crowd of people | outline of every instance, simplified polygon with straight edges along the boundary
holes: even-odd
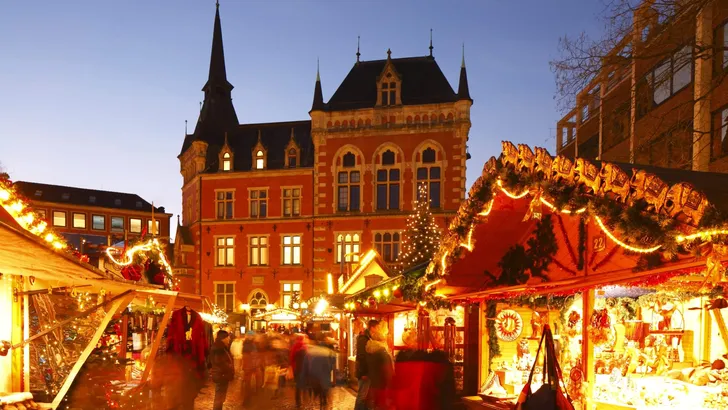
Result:
[[[222,410],[230,384],[237,377],[242,379],[242,396],[245,404],[250,404],[251,399],[263,395],[269,395],[272,400],[279,397],[288,382],[295,387],[295,403],[300,408],[304,399],[316,399],[322,409],[328,406],[336,367],[335,341],[325,333],[308,334],[298,333],[289,334],[277,332],[261,333],[248,333],[232,340],[232,335],[226,330],[219,330],[211,347],[208,366],[211,378],[215,385],[214,410]],[[413,330],[405,330],[403,336],[404,348],[394,355],[387,342],[388,326],[386,321],[370,320],[364,330],[356,337],[356,376],[358,380],[358,387],[355,410],[441,410],[453,408],[456,396],[453,367],[446,353],[438,350],[430,351],[417,349],[417,333]]]
[[[306,397],[318,399],[321,408],[325,407],[328,403],[336,362],[335,341],[325,333],[317,333],[309,335],[298,333],[289,334],[277,332],[259,333],[250,332],[233,340],[231,334],[225,330],[219,330],[211,347],[209,359],[210,375],[215,387],[214,410],[221,410],[225,401],[230,383],[237,377],[242,378],[242,395],[245,404],[249,404],[254,397],[267,394],[273,399],[279,397],[288,380],[295,385],[295,398],[297,406],[301,407],[302,399]]]

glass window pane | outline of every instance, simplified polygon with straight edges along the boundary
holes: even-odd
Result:
[[[387,170],[378,170],[377,173],[377,181],[386,181],[387,179]]]
[[[224,193],[222,192],[218,192],[217,195],[217,199],[220,200],[224,199]]]
[[[433,208],[439,208],[440,206],[440,183],[438,182],[432,182],[430,185],[430,206]]]
[[[290,197],[291,194],[291,190],[289,189],[284,189],[283,192],[283,196],[286,197]]]
[[[346,167],[352,167],[356,165],[356,158],[354,154],[350,152],[349,152],[343,156],[343,166]]]
[[[284,247],[284,257],[283,264],[288,265],[292,264],[291,263],[292,251],[291,247]]]
[[[250,191],[250,198],[253,199],[257,199],[258,197],[258,191]]]
[[[383,237],[385,239],[383,240],[387,242],[391,241],[391,234],[389,233],[385,233]]]
[[[227,284],[227,293],[232,295],[233,293],[234,295],[234,284]]]
[[[394,243],[393,246],[393,250],[392,254],[393,260],[397,260],[398,259],[399,251],[399,243]]]
[[[391,169],[389,173],[389,180],[392,181],[399,181],[400,175],[400,170],[398,169]]]
[[[265,247],[260,248],[260,264],[263,265],[268,265],[268,250],[267,246]]]
[[[398,242],[400,240],[400,236],[399,233],[394,233],[393,236],[393,241]]]
[[[267,215],[267,201],[261,201],[260,208],[260,216],[262,217],[266,217]]]
[[[673,93],[677,92],[691,83],[692,79],[692,55],[687,53],[687,56],[683,55],[676,56],[681,60],[676,59],[675,64],[676,70],[673,76]],[[678,62],[682,63],[678,66]]]
[[[259,197],[262,198],[266,198],[267,196],[267,191],[260,191]]]
[[[293,264],[300,264],[301,262],[301,251],[300,247],[295,247],[293,250]]]
[[[390,262],[392,261],[391,256],[391,244],[387,243],[385,243],[383,247],[384,251],[383,252],[383,257],[385,261]]]
[[[301,242],[301,237],[299,236],[294,236],[293,239],[293,243],[296,244],[300,244]]]
[[[298,188],[294,189],[293,190],[293,196],[295,197],[299,197],[300,195],[300,191],[302,191]]]
[[[225,249],[223,248],[218,248],[218,253],[217,258],[218,256],[217,264],[220,265],[224,265],[225,259],[224,261],[225,255]]]
[[[292,237],[288,236],[284,236],[284,244],[291,244],[292,242]]]
[[[111,220],[111,230],[114,231],[123,231],[124,229],[124,218],[122,217],[112,217]]]
[[[299,291],[300,293],[301,289],[301,284],[299,283],[294,283],[292,287],[293,289],[293,291]]]
[[[375,236],[375,241],[380,242],[382,239],[382,235],[381,233],[377,233]]]
[[[86,218],[85,214],[75,213],[73,215],[73,227],[76,228],[85,229],[86,227]],[[65,213],[64,215],[64,226],[65,224]]]
[[[294,199],[293,202],[293,215],[300,215],[300,200],[298,199]]]
[[[285,283],[284,282],[283,287],[284,292],[290,292],[291,290],[291,284],[289,283]]]
[[[99,215],[93,215],[92,218],[92,228],[96,230],[104,230],[105,228],[105,216]],[[156,231],[155,234],[157,233]]]
[[[226,211],[226,218],[230,219],[232,218],[233,210],[233,203],[231,202],[227,202]]]
[[[430,179],[440,179],[441,176],[440,171],[440,167],[433,167],[431,168],[430,169]]]
[[[251,262],[250,260],[251,265],[258,265],[259,263],[259,248],[255,248],[251,249]]]
[[[434,163],[436,160],[436,154],[435,150],[431,148],[428,148],[423,151],[422,156],[422,162],[425,163]],[[434,114],[433,117],[434,119]]]
[[[379,210],[383,210],[387,209],[387,185],[385,184],[378,184],[377,187],[377,209]]]
[[[428,172],[427,168],[422,167],[417,169],[417,179],[419,180],[423,180],[427,179],[428,173]]]
[[[233,193],[232,191],[228,191],[225,193],[226,199],[231,200],[233,199]]]
[[[388,150],[382,154],[382,165],[393,165],[395,162],[395,153],[390,150]]]
[[[230,237],[226,238],[226,241],[227,245],[232,246],[234,243],[234,239],[233,237]]]
[[[357,171],[352,171],[350,175],[350,182],[352,183],[356,183],[360,182],[360,173]]]
[[[389,104],[392,105],[396,104],[396,92],[397,91],[393,90],[388,94],[390,94],[389,99]]]
[[[234,249],[232,248],[227,248],[227,257],[226,261],[227,265],[234,265]]]
[[[344,210],[344,211],[348,209],[348,187],[339,187],[338,190],[338,209],[340,210]]]
[[[350,198],[351,198],[350,210],[354,211],[358,211],[359,209],[360,195],[360,190],[359,186],[354,186],[351,190],[351,194]]]
[[[383,83],[382,85],[382,89],[388,89],[389,87],[389,83]]]
[[[670,62],[666,61],[655,68],[653,82],[654,86],[653,95],[653,100],[656,105],[666,100],[670,95],[670,90],[671,86],[670,81]]]
[[[399,184],[390,184],[389,189],[389,209],[399,209],[399,195],[400,191],[399,188]]]
[[[284,295],[283,298],[283,307],[288,308],[290,307],[291,301],[291,295]]]
[[[348,181],[348,173],[346,172],[339,172],[338,182],[341,183],[347,183]]]
[[[389,105],[388,102],[388,94],[386,91],[382,91],[381,94],[382,105]]]

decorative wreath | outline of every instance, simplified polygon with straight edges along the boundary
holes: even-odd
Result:
[[[496,321],[496,334],[499,339],[508,342],[513,341],[520,336],[523,328],[523,322],[520,314],[513,310],[502,310],[497,316]]]

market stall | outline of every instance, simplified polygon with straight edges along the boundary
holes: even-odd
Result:
[[[521,392],[532,369],[536,369],[531,391],[535,391],[543,379],[534,357],[545,326],[553,330],[555,351],[563,372],[564,386],[577,408],[618,409],[679,408],[711,409],[728,407],[728,334],[723,287],[726,283],[725,268],[728,257],[724,243],[728,233],[727,175],[652,168],[634,169],[628,175],[626,166],[549,156],[547,150],[504,142],[500,159],[490,159],[451,226],[428,270],[443,279],[437,286],[437,294],[459,304],[480,304],[480,396],[467,399],[474,408],[509,408]]]
[[[144,280],[131,280],[116,272],[102,271],[89,265],[83,255],[69,247],[57,233],[18,196],[9,182],[4,179],[0,181],[0,267],[0,408],[33,408],[39,403],[51,408],[70,406],[75,398],[89,399],[89,389],[101,389],[102,404],[82,408],[120,408],[120,398],[136,388],[147,385],[156,359],[167,350],[163,339],[174,333],[166,323],[174,320],[174,309],[198,310],[206,322],[224,322],[224,315],[202,297],[163,289],[174,285],[163,253],[155,238],[125,250],[112,261],[118,265],[155,276],[152,265],[162,266],[159,286]],[[90,368],[101,368],[101,379],[90,379]],[[138,269],[138,262],[146,266]]]

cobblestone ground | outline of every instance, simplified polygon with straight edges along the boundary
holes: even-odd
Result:
[[[273,394],[272,390],[261,390],[251,398],[250,404],[243,405],[244,398],[242,392],[242,380],[238,378],[230,384],[224,407],[224,410],[243,409],[260,409],[291,410],[296,409],[295,402],[295,389],[291,383],[282,389],[280,397],[272,398]],[[332,390],[327,410],[350,410],[354,409],[355,394],[352,390],[342,387],[337,387]],[[214,397],[214,384],[209,382],[200,393],[195,403],[195,410],[203,410],[212,409]],[[319,410],[320,408],[318,400],[306,397],[303,400],[301,410]]]

